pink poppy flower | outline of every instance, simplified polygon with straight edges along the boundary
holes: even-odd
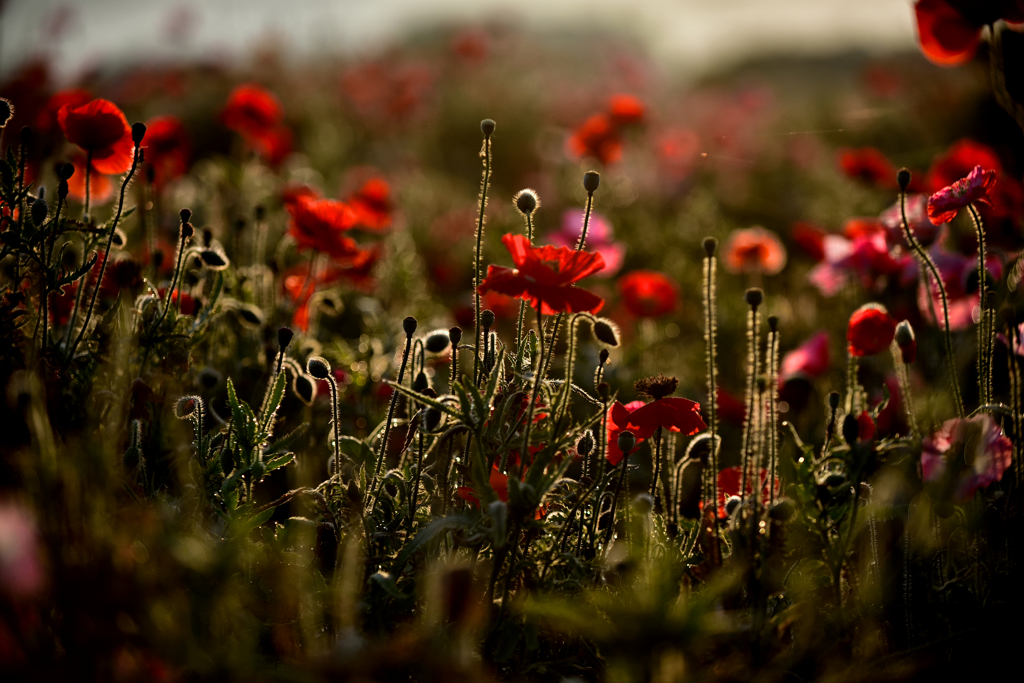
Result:
[[[759,226],[755,226],[747,229],[733,230],[724,248],[724,263],[728,271],[735,273],[751,273],[756,272],[768,275],[775,275],[785,267],[787,256],[785,248],[774,232]]]
[[[885,231],[874,231],[860,234],[852,240],[838,235],[826,235],[823,241],[824,260],[808,273],[808,280],[826,297],[833,296],[849,283],[852,276],[858,277],[867,290],[877,289],[887,278],[899,276],[901,282],[906,281],[914,272],[915,263],[911,254],[903,254],[894,257],[890,252]]]
[[[1012,444],[989,414],[981,414],[973,418],[946,420],[938,430],[923,441],[921,461],[924,480],[931,483],[944,483],[950,487],[953,500],[959,503],[968,502],[976,491],[999,481],[1011,464],[1012,454]]]
[[[967,176],[940,190],[931,196],[928,201],[928,216],[932,223],[939,225],[946,223],[953,219],[961,209],[972,203],[977,203],[991,206],[989,191],[995,183],[996,170],[984,170],[978,164]]]
[[[799,375],[812,379],[819,377],[829,370],[830,362],[830,341],[828,331],[819,331],[798,347],[784,356],[781,365],[779,374],[780,382],[784,382],[790,378]]]
[[[592,276],[599,278],[611,278],[621,269],[625,254],[625,245],[614,240],[614,235],[609,220],[597,212],[592,212],[589,224],[585,249],[599,253],[604,257],[605,267]],[[548,239],[551,245],[575,248],[581,233],[584,210],[572,209],[564,212],[560,229],[549,235]]]

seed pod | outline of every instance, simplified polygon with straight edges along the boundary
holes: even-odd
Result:
[[[592,327],[594,335],[599,341],[612,347],[618,347],[620,337],[618,327],[610,320],[603,318],[598,318],[594,323]]]
[[[448,333],[452,344],[456,347],[461,341],[463,332],[461,328],[456,326],[451,328]]]
[[[403,321],[403,328],[407,336],[411,337],[415,333],[418,324],[416,318],[412,316],[407,316]]]
[[[488,118],[482,120],[480,124],[480,129],[484,136],[489,138],[495,130],[496,124],[494,120]]]
[[[514,196],[514,204],[519,212],[526,216],[532,216],[540,206],[540,201],[538,196],[534,190],[530,189],[523,189]]]
[[[585,173],[583,179],[583,185],[588,194],[593,194],[598,188],[600,184],[600,174],[597,172],[592,170]]]
[[[763,301],[763,291],[759,288],[750,288],[745,292],[744,299],[751,308],[755,309],[759,307]]]
[[[328,361],[322,357],[318,356],[314,356],[308,359],[306,368],[309,375],[318,380],[326,380],[330,375],[331,371],[331,367]]]
[[[440,354],[447,350],[451,344],[449,333],[443,330],[437,330],[427,335],[424,341],[424,347],[427,352],[433,354]]]
[[[624,430],[618,435],[617,444],[618,447],[625,455],[632,451],[636,444],[636,440],[634,434],[628,430]]]
[[[704,250],[709,257],[713,256],[716,252],[718,245],[718,240],[714,237],[708,236],[703,239],[702,244]]]
[[[493,311],[488,309],[481,312],[480,318],[482,327],[486,330],[488,330],[493,326],[495,319],[495,315]]]

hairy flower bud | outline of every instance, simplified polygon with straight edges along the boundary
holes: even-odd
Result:
[[[753,309],[755,309],[759,307],[763,301],[763,290],[759,288],[750,288],[746,290],[744,297],[747,304]]]
[[[519,212],[526,216],[532,216],[540,206],[540,201],[538,196],[534,190],[528,188],[520,191],[514,197],[514,204]]]
[[[907,189],[911,181],[911,172],[906,168],[901,168],[897,174],[897,180],[901,191],[905,192]]]
[[[182,225],[188,224],[190,222],[192,215],[192,211],[188,208],[183,208],[179,211],[179,215]]]
[[[840,396],[838,392],[831,392],[828,397],[829,403],[832,410],[836,410],[838,408],[840,401]]]
[[[612,347],[617,347],[619,344],[619,331],[616,325],[612,321],[602,318],[598,318],[594,323],[592,328],[594,335],[599,341]]]
[[[40,198],[32,203],[30,211],[32,222],[37,227],[41,227],[48,215],[48,204],[44,199]]]
[[[605,365],[608,361],[610,354],[606,348],[602,348],[599,354],[599,362],[601,366]]]
[[[330,375],[331,371],[331,367],[328,361],[322,357],[318,356],[314,356],[308,359],[306,369],[308,374],[319,380],[326,380]]]
[[[316,384],[309,375],[305,374],[296,373],[293,383],[293,392],[306,404],[311,406],[317,394],[317,389]]]
[[[132,123],[132,139],[136,146],[140,145],[146,133],[147,128],[145,124],[141,122]]]
[[[489,138],[495,130],[496,124],[494,120],[488,118],[482,120],[480,124],[480,129],[484,136]]]
[[[908,364],[913,362],[916,358],[917,345],[915,335],[912,327],[908,320],[903,320],[897,326],[895,334],[895,340],[901,352],[903,362]]]
[[[294,334],[290,328],[282,326],[278,329],[277,333],[279,349],[282,351],[286,349],[292,341]]]
[[[842,428],[842,435],[847,444],[853,446],[857,440],[859,432],[859,425],[856,416],[849,414],[844,417]]]
[[[636,444],[636,440],[634,434],[628,430],[624,430],[618,435],[617,444],[618,447],[625,455],[632,451]]]
[[[429,407],[424,410],[423,417],[423,427],[426,432],[435,432],[438,428],[441,422],[442,416],[441,412],[437,409],[433,407]]]
[[[595,445],[595,440],[590,430],[587,430],[578,441],[576,446],[576,450],[579,455],[583,457],[587,457],[593,452]]]
[[[198,396],[190,395],[179,398],[175,405],[175,416],[179,419],[187,419],[193,416],[197,410],[202,410],[202,399]]]

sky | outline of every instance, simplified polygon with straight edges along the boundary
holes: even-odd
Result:
[[[66,80],[94,66],[146,58],[162,60],[247,56],[258,41],[271,37],[298,57],[324,51],[348,55],[377,50],[416,30],[446,23],[471,23],[486,20],[505,20],[529,27],[579,29],[588,27],[624,29],[643,41],[654,57],[685,73],[699,74],[761,55],[823,56],[856,49],[880,54],[913,48],[915,40],[911,0],[217,0],[215,0],[9,0],[0,2],[0,75],[10,72],[25,55],[47,53]]]

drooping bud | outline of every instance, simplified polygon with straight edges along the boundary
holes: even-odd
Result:
[[[718,239],[714,237],[708,236],[703,239],[702,244],[705,253],[710,257],[714,256],[718,247]]]
[[[322,357],[318,356],[313,356],[308,359],[306,369],[308,374],[314,378],[320,380],[327,380],[331,372],[331,367],[328,361]]]
[[[132,139],[136,146],[140,145],[146,133],[147,128],[145,124],[141,122],[132,123]]]
[[[619,344],[619,331],[617,326],[610,320],[603,318],[598,318],[594,323],[592,327],[594,335],[599,341],[612,347],[617,347]]]
[[[897,178],[898,184],[902,192],[906,192],[907,189],[911,181],[911,172],[906,168],[901,168],[897,174]]]
[[[495,130],[496,124],[494,120],[488,118],[482,120],[480,124],[480,129],[484,136],[489,138]]]
[[[8,99],[0,97],[0,129],[5,128],[12,118],[14,114],[14,106]]]
[[[583,183],[584,188],[589,194],[593,194],[598,188],[600,184],[600,174],[595,171],[589,171],[584,174]]]
[[[913,363],[916,358],[917,345],[915,335],[912,327],[908,320],[903,320],[897,326],[895,336],[896,342],[901,352],[903,362],[908,364]]]
[[[202,400],[199,396],[190,395],[179,398],[175,405],[175,416],[179,419],[187,419],[193,416],[197,410],[201,410],[201,404]]]
[[[599,362],[601,366],[605,365],[608,361],[610,354],[606,348],[602,348],[599,354]]]
[[[424,347],[427,352],[433,354],[438,354],[442,353],[448,349],[450,345],[450,340],[449,333],[443,330],[437,330],[427,335],[424,341]]]
[[[261,309],[252,304],[242,304],[237,310],[239,316],[247,325],[255,327],[261,326],[264,322],[265,318]]]
[[[746,303],[753,309],[757,309],[763,301],[763,290],[755,287],[747,289],[744,296]]]
[[[317,394],[317,386],[310,376],[306,374],[296,373],[293,383],[293,392],[307,405],[311,405]]]
[[[423,426],[425,431],[430,432],[436,431],[441,422],[442,416],[441,412],[437,409],[433,407],[429,407],[424,410],[423,417]]]
[[[277,333],[279,349],[283,351],[288,347],[292,340],[294,335],[293,331],[289,328],[283,326],[278,329]]]
[[[429,386],[429,381],[424,371],[421,370],[416,376],[412,384],[412,390],[417,393],[423,393]]]
[[[624,430],[618,435],[617,444],[619,450],[626,454],[630,453],[636,445],[636,440],[634,434],[628,430]]]
[[[62,180],[67,180],[71,178],[74,173],[74,168],[73,164],[67,163],[62,164],[58,165],[57,172],[58,177]]]
[[[514,204],[519,212],[526,216],[532,216],[540,206],[540,201],[538,196],[534,190],[528,188],[520,191],[514,197]]]
[[[226,255],[222,250],[215,248],[207,248],[200,251],[200,258],[205,266],[209,269],[216,271],[225,270],[230,264]]]
[[[416,330],[418,324],[416,318],[412,316],[407,316],[403,321],[403,328],[407,336],[412,337]]]

